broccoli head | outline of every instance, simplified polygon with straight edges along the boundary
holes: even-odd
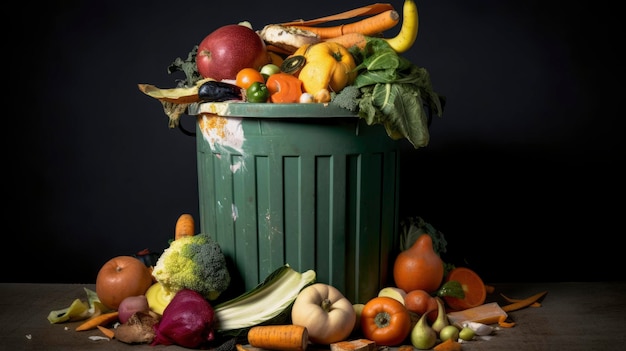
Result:
[[[331,94],[331,100],[330,104],[346,109],[353,112],[357,112],[359,108],[359,99],[362,93],[360,89],[354,85],[348,85],[337,93],[333,92]]]
[[[228,288],[230,281],[230,275],[227,268],[225,258],[219,244],[210,235],[203,233],[194,235],[180,238],[171,242],[169,247],[165,249],[157,261],[152,273],[155,279],[167,290],[174,293],[185,288],[193,290],[201,294],[209,300],[216,300],[220,294]]]

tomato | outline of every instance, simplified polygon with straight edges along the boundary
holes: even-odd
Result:
[[[361,328],[362,332],[367,339],[374,341],[377,345],[388,346],[396,346],[401,344],[408,336],[411,330],[411,320],[409,312],[401,302],[392,298],[383,296],[379,296],[371,299],[366,303],[361,313]]]
[[[150,270],[143,262],[136,258],[131,256],[118,256],[111,259],[104,264],[99,271],[96,280],[96,293],[101,302],[107,307],[111,309],[117,310],[120,304],[126,297],[144,295],[148,289],[153,283],[153,279]]]
[[[243,89],[247,89],[255,82],[265,83],[265,79],[259,70],[252,68],[243,68],[238,72],[236,76],[235,85]]]
[[[412,312],[416,313],[420,316],[428,312],[431,312],[428,316],[429,321],[433,322],[438,314],[437,310],[438,306],[435,297],[430,294],[426,291],[421,289],[418,289],[408,292],[405,298],[405,305],[408,310]]]

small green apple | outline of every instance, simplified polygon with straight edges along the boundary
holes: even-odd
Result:
[[[469,341],[473,339],[475,336],[475,331],[468,327],[464,327],[460,330],[459,334],[459,338],[460,338],[465,341]]]
[[[439,338],[443,341],[447,341],[445,340],[451,339],[455,341],[459,338],[459,334],[460,332],[458,328],[456,326],[452,325],[447,325],[442,328],[439,333]]]

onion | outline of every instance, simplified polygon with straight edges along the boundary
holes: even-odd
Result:
[[[207,346],[215,338],[213,326],[214,320],[214,312],[213,308],[210,304],[202,295],[195,291],[188,289],[182,289],[176,293],[171,301],[164,310],[162,317],[155,327],[156,335],[151,345],[170,345],[174,344],[188,348],[199,348]]]

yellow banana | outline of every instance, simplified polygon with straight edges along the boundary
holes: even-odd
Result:
[[[391,38],[384,38],[396,53],[402,53],[411,48],[417,38],[419,21],[418,18],[418,9],[415,0],[405,0],[403,7],[403,17],[401,29],[395,37]]]

